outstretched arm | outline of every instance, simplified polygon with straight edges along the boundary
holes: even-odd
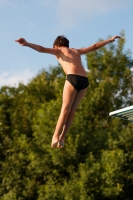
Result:
[[[106,45],[107,44],[112,42],[116,40],[114,39],[121,38],[120,36],[115,36],[111,38],[110,39],[99,42],[93,45],[86,48],[82,48],[78,49],[78,50],[80,54],[80,55],[88,53],[96,50]]]
[[[22,46],[26,46],[31,48],[41,53],[47,53],[52,54],[56,56],[60,56],[60,49],[48,48],[43,47],[39,45],[27,42],[24,38],[20,38],[20,39],[14,41],[17,42]]]

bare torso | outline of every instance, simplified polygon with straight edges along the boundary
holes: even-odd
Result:
[[[72,48],[60,47],[59,48],[61,51],[60,57],[57,57],[57,58],[63,69],[67,76],[67,74],[75,74],[83,76],[87,76],[87,74],[83,67],[81,62],[81,58],[79,53],[78,50]]]

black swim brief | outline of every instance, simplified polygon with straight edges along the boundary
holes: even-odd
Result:
[[[74,88],[78,91],[82,90],[88,87],[89,86],[89,82],[87,77],[79,75],[73,74],[69,74],[66,76],[66,80],[68,80]]]

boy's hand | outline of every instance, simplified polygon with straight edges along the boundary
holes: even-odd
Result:
[[[115,41],[115,39],[120,38],[122,37],[119,36],[115,36],[111,38],[110,39],[111,42]]]
[[[24,38],[20,38],[20,39],[14,41],[17,42],[22,46],[26,46],[27,42]]]

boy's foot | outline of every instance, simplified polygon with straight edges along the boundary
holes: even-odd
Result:
[[[63,148],[64,146],[64,142],[60,141],[58,141],[57,149],[58,148]]]
[[[59,137],[54,137],[52,138],[52,142],[51,146],[52,148],[56,148],[58,144],[59,139],[57,138]]]
[[[59,137],[59,139],[58,143],[57,148],[63,148],[64,146],[64,138],[62,137],[62,133]]]
[[[58,141],[57,141],[51,144],[52,149],[53,148],[56,148],[58,144]]]

